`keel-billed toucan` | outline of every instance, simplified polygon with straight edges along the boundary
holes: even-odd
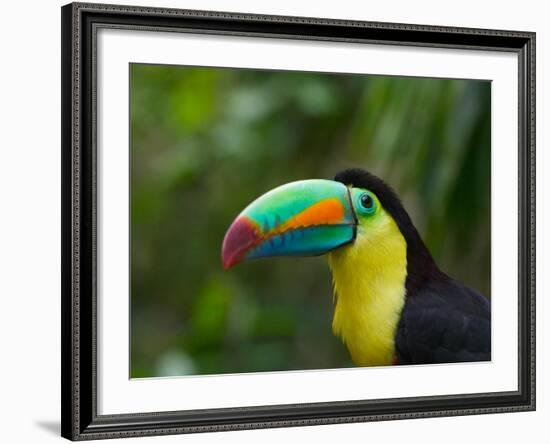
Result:
[[[440,271],[400,201],[392,189],[377,177],[361,169],[350,169],[337,174],[334,180],[304,180],[283,185],[266,193],[250,204],[235,220],[226,233],[222,248],[222,261],[226,269],[242,261],[269,256],[309,256],[327,253],[335,291],[335,304],[332,329],[346,345],[354,362],[360,366],[398,364],[424,364],[491,360],[490,302],[485,297]]]

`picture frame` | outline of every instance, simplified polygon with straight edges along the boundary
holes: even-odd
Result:
[[[309,18],[94,4],[74,3],[62,7],[62,98],[62,246],[62,329],[62,436],[71,440],[97,439],[262,428],[524,411],[535,410],[535,33],[527,32]],[[144,33],[191,34],[315,42],[320,45],[335,41],[343,45],[377,45],[393,47],[437,49],[442,52],[452,50],[511,54],[517,61],[517,129],[517,197],[518,233],[508,239],[517,240],[517,390],[512,390],[441,395],[395,396],[379,399],[350,399],[346,400],[212,408],[160,410],[106,414],[99,412],[102,384],[98,377],[99,324],[102,314],[98,307],[98,290],[101,286],[97,263],[103,246],[97,241],[98,223],[102,209],[98,202],[98,184],[102,179],[101,163],[98,159],[98,109],[101,105],[98,93],[98,33],[100,29],[123,30],[128,33]],[[499,148],[495,146],[493,156],[499,156]]]

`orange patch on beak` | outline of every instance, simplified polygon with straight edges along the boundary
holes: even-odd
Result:
[[[307,208],[290,219],[277,228],[277,232],[283,232],[292,229],[321,225],[336,224],[343,221],[345,213],[345,210],[341,202],[335,198],[329,198],[321,201]]]

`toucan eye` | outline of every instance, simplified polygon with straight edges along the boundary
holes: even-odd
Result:
[[[374,207],[374,201],[372,197],[368,194],[366,193],[362,195],[360,199],[361,205],[365,210],[371,211]]]
[[[374,213],[375,208],[375,204],[374,200],[370,194],[368,193],[363,193],[359,198],[359,204],[363,213],[370,214]]]

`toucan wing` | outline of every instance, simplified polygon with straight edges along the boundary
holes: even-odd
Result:
[[[396,334],[395,343],[398,364],[417,364],[486,361],[491,359],[490,301],[482,295],[447,276],[443,276],[432,280],[420,289],[407,296]]]

